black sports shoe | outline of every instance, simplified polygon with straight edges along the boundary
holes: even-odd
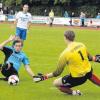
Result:
[[[8,81],[8,78],[0,78],[0,80],[4,81]]]

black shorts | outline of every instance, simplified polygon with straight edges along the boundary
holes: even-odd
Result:
[[[64,86],[71,88],[82,84],[86,82],[88,78],[89,80],[92,76],[92,71],[91,71],[88,73],[83,77],[78,77],[76,78],[75,76],[75,78],[70,75],[67,75],[62,78],[62,82]]]
[[[18,73],[15,68],[14,68],[12,63],[11,62],[11,66],[7,71],[8,65],[9,64],[5,64],[3,65],[1,73],[7,78],[12,75],[17,75],[18,77]]]

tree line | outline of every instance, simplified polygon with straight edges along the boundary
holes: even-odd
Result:
[[[43,12],[46,8],[48,12],[52,7],[56,13],[54,14],[57,16],[63,16],[64,11],[66,11],[67,9],[68,13],[75,12],[75,13],[77,17],[82,10],[84,12],[88,15],[86,16],[92,17],[96,16],[99,11],[100,13],[100,0],[0,0],[0,4],[1,3],[5,6],[9,8],[9,9],[18,10],[22,7],[20,6],[24,4],[29,4],[31,12],[36,15],[43,15],[42,11]]]

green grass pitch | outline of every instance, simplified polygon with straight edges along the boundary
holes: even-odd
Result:
[[[70,28],[64,27],[53,27],[51,28],[47,26],[32,26],[28,33],[28,36],[26,41],[25,42],[23,50],[24,50],[29,57],[30,59],[30,63],[31,67],[35,74],[36,73],[40,72],[44,73],[48,73],[53,71],[56,67],[57,61],[60,54],[66,47],[66,44],[64,43],[63,34],[65,30],[73,29],[76,33],[76,40],[84,43],[87,47],[89,52],[94,55],[95,54],[100,54],[100,32],[99,30],[79,29]],[[54,79],[57,79],[55,78],[49,79],[49,80],[38,83],[34,83],[30,77],[25,70],[23,66],[22,66],[19,73],[20,75],[20,84],[17,86],[10,86],[6,83],[8,82],[0,81],[0,100],[90,100],[100,100],[100,87],[97,86],[88,81],[83,85],[74,88],[74,89],[78,89],[83,92],[83,95],[81,96],[70,96],[62,93],[58,90],[52,85]],[[7,39],[10,34],[14,34],[15,33],[15,29],[12,29],[10,24],[0,24],[0,44],[3,40]],[[96,73],[99,77],[100,75],[100,64],[92,63],[92,65],[94,69],[94,73]],[[2,53],[0,51],[0,62],[2,62],[4,57]],[[67,69],[67,67],[61,76],[68,74]],[[0,76],[1,77],[2,77],[1,73]]]

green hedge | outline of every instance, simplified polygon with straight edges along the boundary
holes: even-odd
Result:
[[[45,8],[47,11],[46,15],[48,15],[48,14],[50,10],[50,9],[54,9],[55,15],[56,16],[63,16],[65,10],[67,10],[70,16],[71,12],[75,12],[76,17],[77,17],[81,14],[79,13],[83,11],[85,14],[86,12],[86,16],[89,17],[95,17],[96,16],[99,11],[100,13],[100,7],[98,6],[90,6],[86,5],[84,6],[83,6],[75,8],[71,8],[66,6],[67,7],[63,6],[56,6],[52,7],[44,6],[33,6],[30,11],[32,11],[30,12],[34,15],[43,15],[41,16],[45,15],[44,12]]]

